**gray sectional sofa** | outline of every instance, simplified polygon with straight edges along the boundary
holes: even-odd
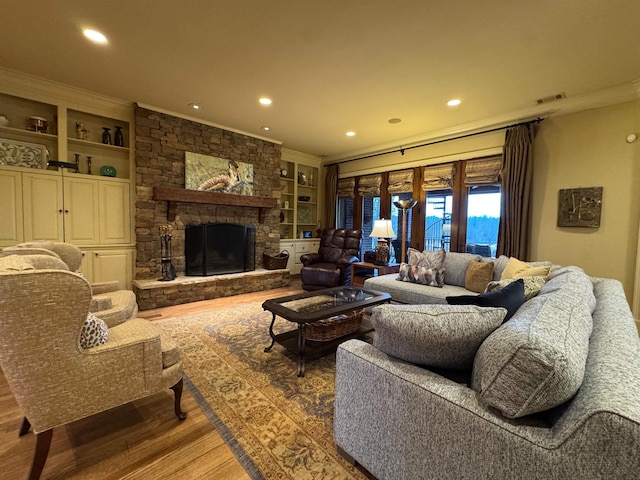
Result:
[[[457,311],[454,317],[440,313],[450,307],[423,305],[387,305],[374,309],[373,320],[377,330],[373,345],[357,340],[346,341],[337,350],[334,438],[343,456],[362,465],[379,480],[452,479],[634,479],[640,476],[640,341],[622,286],[617,280],[590,278],[578,268],[553,266],[548,279],[537,296],[525,302],[511,319],[496,328],[495,319],[487,318],[486,328],[473,320],[483,311]],[[461,357],[468,356],[466,363],[449,366],[452,345],[459,345]],[[455,334],[466,340],[462,344],[450,341]],[[485,310],[495,316],[495,308]]]

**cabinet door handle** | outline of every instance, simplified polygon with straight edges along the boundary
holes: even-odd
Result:
[[[70,213],[68,212],[70,211],[65,209],[65,213]]]
[[[60,208],[59,213],[63,213],[63,210],[61,209]]]
[[[97,258],[99,255],[97,252],[93,254],[96,256]]]

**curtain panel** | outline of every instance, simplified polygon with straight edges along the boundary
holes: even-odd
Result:
[[[413,169],[406,169],[408,170],[394,171],[389,173],[388,178],[388,192],[391,194],[396,193],[413,192]]]
[[[499,184],[502,165],[502,155],[492,157],[466,161],[465,178],[464,182],[466,186]]]
[[[358,191],[361,197],[366,197],[379,196],[381,187],[382,179],[382,174],[374,174],[360,177],[358,187]]]
[[[326,227],[336,227],[336,221],[337,191],[338,177],[338,164],[327,166],[325,181],[325,197],[326,203],[324,211],[324,221],[323,225]]]
[[[433,190],[447,189],[452,188],[454,181],[454,171],[455,165],[451,163],[450,163],[424,167],[423,172],[422,190],[426,191]]]
[[[337,183],[337,198],[355,198],[355,178],[353,177],[347,178],[339,179]]]
[[[529,123],[516,126],[507,130],[505,142],[503,149],[503,160],[501,190],[501,213],[497,249],[497,255],[512,256],[525,261],[529,259],[531,230],[531,202],[533,167],[533,141],[535,136],[536,128],[534,124]]]

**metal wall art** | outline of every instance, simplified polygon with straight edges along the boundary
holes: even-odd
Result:
[[[586,188],[563,189],[559,190],[557,227],[583,227],[596,228],[600,226],[602,197],[603,187],[592,187]]]

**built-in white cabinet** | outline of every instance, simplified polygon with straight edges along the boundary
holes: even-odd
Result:
[[[280,242],[280,250],[287,250],[290,255],[286,268],[290,270],[291,274],[298,275],[302,268],[302,264],[300,260],[300,256],[307,253],[317,253],[319,249],[320,239],[315,238],[313,239],[307,239],[291,241],[287,241],[285,240]]]
[[[122,248],[106,249],[91,249],[83,250],[83,259],[80,270],[91,283],[96,283],[110,281],[119,281],[119,289],[130,289],[133,278],[134,248]]]
[[[0,124],[0,209],[0,247],[33,240],[65,241],[79,246],[85,253],[82,270],[91,281],[118,280],[123,288],[129,288],[133,277],[134,244],[132,218],[135,173],[132,143],[134,115],[133,104],[0,68],[0,113],[9,120]]]
[[[11,171],[0,171],[0,212],[0,244],[5,246],[12,245],[22,242],[24,237],[23,218],[23,213],[22,176],[21,172]]]
[[[281,213],[280,234],[281,239],[297,239],[314,237],[319,226],[319,207],[321,203],[320,174],[319,159],[283,149],[280,170],[280,187],[281,191],[280,202]]]
[[[130,244],[131,240],[131,225],[129,185],[127,180],[109,178],[101,179],[86,175],[64,172],[43,171],[39,173],[30,173],[35,170],[10,167],[0,167],[0,184],[5,186],[9,195],[3,195],[1,200],[4,211],[12,213],[2,220],[4,226],[0,240],[0,246],[9,246],[24,241],[46,240],[65,241],[79,246],[94,245]]]

